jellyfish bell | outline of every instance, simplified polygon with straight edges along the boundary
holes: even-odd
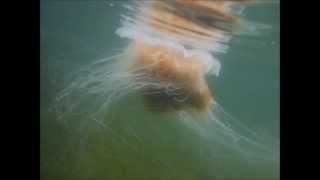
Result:
[[[198,59],[199,57],[195,56],[185,57],[181,52],[163,45],[151,45],[138,40],[133,42],[134,56],[132,68],[140,68],[142,69],[135,73],[141,73],[145,76],[150,77],[147,81],[159,83],[156,85],[149,83],[140,90],[146,101],[148,107],[155,110],[152,106],[162,110],[178,110],[190,107],[200,111],[207,111],[212,101],[212,97],[209,89],[204,77],[205,73],[205,67]],[[136,79],[136,83],[146,83],[144,78]]]

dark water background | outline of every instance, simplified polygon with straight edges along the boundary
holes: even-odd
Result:
[[[256,179],[279,179],[279,163],[252,162],[237,156],[222,156],[231,152],[221,150],[218,146],[216,150],[205,148],[205,142],[191,132],[185,130],[169,115],[157,115],[144,111],[140,98],[136,95],[132,95],[112,108],[112,121],[108,121],[108,127],[101,128],[98,124],[81,125],[81,117],[73,117],[69,126],[58,122],[57,114],[49,110],[57,93],[65,87],[65,79],[70,73],[95,60],[119,53],[128,41],[119,38],[114,32],[120,25],[120,15],[126,11],[120,6],[129,1],[49,1],[41,0],[41,7],[41,146],[41,179],[123,179],[127,178],[146,179],[214,179],[225,177],[235,179],[246,179],[250,177]],[[215,96],[219,103],[231,114],[256,132],[274,139],[279,139],[279,7],[279,3],[268,3],[261,5],[255,5],[244,10],[243,15],[248,19],[269,25],[270,29],[262,31],[256,36],[237,36],[231,39],[229,53],[219,55],[222,66],[220,77],[209,77],[208,80],[214,91]]]

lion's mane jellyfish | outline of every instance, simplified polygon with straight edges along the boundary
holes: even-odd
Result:
[[[58,96],[56,106],[59,110],[59,117],[63,119],[71,115],[80,116],[102,122],[106,113],[114,103],[118,102],[132,92],[136,92],[143,97],[144,106],[146,110],[161,113],[173,113],[181,123],[190,128],[207,141],[208,146],[215,148],[217,143],[222,144],[241,153],[247,157],[278,161],[276,146],[268,146],[261,142],[258,135],[225,112],[215,99],[214,92],[209,88],[206,78],[207,74],[218,76],[221,66],[215,54],[227,52],[227,44],[230,38],[244,27],[241,23],[245,21],[240,18],[240,13],[235,11],[234,7],[242,7],[253,2],[245,0],[156,0],[154,1],[137,1],[132,5],[125,6],[128,10],[127,15],[122,15],[121,26],[116,32],[120,37],[129,40],[128,46],[119,54],[93,63],[80,70],[78,74]]]

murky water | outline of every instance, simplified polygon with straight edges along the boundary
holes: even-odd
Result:
[[[270,26],[256,35],[243,35],[233,37],[230,43],[228,53],[219,55],[222,66],[220,77],[208,77],[208,82],[214,92],[215,97],[224,110],[234,117],[229,123],[235,127],[246,126],[260,138],[272,152],[267,155],[254,150],[242,154],[236,146],[229,148],[222,142],[231,140],[222,135],[214,133],[214,129],[205,129],[205,138],[195,130],[197,126],[188,122],[189,127],[184,125],[171,113],[163,114],[146,111],[143,105],[142,99],[138,93],[133,92],[108,108],[109,112],[103,115],[103,121],[85,118],[83,114],[90,115],[90,110],[95,108],[95,103],[85,97],[75,95],[74,99],[81,99],[88,104],[82,105],[80,113],[68,113],[67,109],[72,109],[76,102],[71,100],[62,107],[58,113],[54,110],[56,98],[59,92],[69,85],[72,80],[74,72],[97,60],[119,54],[128,42],[118,37],[114,32],[120,25],[120,15],[127,11],[121,6],[131,2],[125,1],[43,1],[41,3],[41,148],[41,179],[215,179],[222,178],[245,179],[251,178],[260,179],[279,179],[279,54],[279,3],[268,3],[250,6],[245,9],[242,15],[248,19]],[[255,154],[256,158],[248,158],[248,154]],[[67,113],[62,116],[65,107]]]

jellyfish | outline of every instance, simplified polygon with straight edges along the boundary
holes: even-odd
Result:
[[[213,0],[157,0],[155,1],[137,1],[132,5],[125,5],[128,11],[126,15],[122,15],[121,26],[114,32],[120,37],[128,40],[128,45],[124,47],[121,53],[94,62],[77,71],[66,87],[57,95],[54,107],[59,117],[63,122],[71,116],[87,117],[85,119],[105,125],[105,117],[111,110],[113,106],[121,101],[125,101],[130,94],[135,93],[142,97],[145,110],[155,112],[159,114],[170,114],[182,125],[192,131],[205,140],[210,148],[214,149],[217,143],[237,152],[249,160],[265,160],[278,163],[278,142],[273,142],[271,146],[263,142],[262,137],[225,111],[215,98],[215,96],[206,79],[207,76],[219,76],[221,65],[215,54],[227,52],[230,38],[240,32],[247,32],[248,21],[243,20],[240,15],[244,6],[253,2],[249,0],[223,0],[219,1]]]

